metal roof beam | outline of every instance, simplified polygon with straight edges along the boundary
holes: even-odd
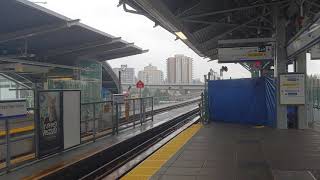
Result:
[[[71,47],[67,47],[61,48],[54,50],[43,53],[41,54],[46,57],[50,57],[64,55],[80,51],[85,50],[102,46],[107,45],[109,45],[120,41],[121,39],[121,37],[119,37],[117,38],[100,41],[92,42],[75,46]]]
[[[208,16],[219,14],[227,13],[237,11],[247,10],[248,9],[260,7],[272,5],[277,4],[281,4],[289,1],[291,0],[283,0],[281,1],[266,3],[259,4],[247,6],[237,8],[229,9],[222,10],[218,11],[204,13],[193,15],[182,17],[182,19],[187,19],[203,17]]]
[[[196,34],[202,31],[204,31],[209,28],[211,28],[217,26],[223,25],[228,26],[239,26],[239,24],[226,23],[218,22],[213,22],[197,20],[192,20],[186,19],[183,21],[187,22],[196,23],[207,24],[211,26],[207,26],[203,28],[197,30],[193,32],[192,33],[192,34]],[[245,25],[244,27],[252,28],[257,29],[269,30],[273,30],[273,28],[271,27],[251,26],[253,25]]]
[[[110,53],[125,49],[131,47],[133,47],[134,43],[130,43],[123,45],[123,46],[110,49],[94,52],[82,55],[85,57],[89,57],[100,56],[105,54],[108,55]]]
[[[71,27],[78,24],[80,20],[79,19],[75,19],[77,20],[66,21],[62,23],[53,24],[49,25],[45,25],[37,27],[21,30],[14,32],[1,35],[0,36],[0,43],[4,43],[10,41],[21,39],[23,39],[48,33]]]
[[[320,4],[317,3],[309,0],[306,0],[306,2],[317,7],[318,8],[320,8]]]
[[[234,39],[222,40],[218,40],[218,44],[238,44],[255,43],[260,43],[275,42],[275,39],[273,38],[250,38],[248,39]]]
[[[191,6],[192,7],[187,8],[181,12],[175,15],[178,17],[180,17],[192,10],[201,4],[201,0],[198,1],[198,2]]]
[[[57,64],[48,63],[42,62],[32,61],[19,59],[9,56],[11,57],[0,57],[0,61],[14,63],[18,63],[31,65],[47,67],[60,68],[67,69],[71,69],[80,70],[83,68],[80,68],[72,66]]]
[[[222,33],[204,42],[199,45],[202,46],[208,46],[206,45],[211,44],[216,41],[228,34],[233,32],[234,31],[235,31],[246,26],[246,25],[251,23],[261,18],[261,16],[265,16],[270,14],[270,12],[269,12],[265,14],[252,19],[242,24],[237,26]]]
[[[105,61],[118,58],[129,56],[136,55],[136,54],[140,54],[148,52],[148,50],[144,50],[140,51],[134,50],[135,51],[125,52],[127,53],[114,54],[106,56],[103,56],[97,57],[98,62],[99,61]]]

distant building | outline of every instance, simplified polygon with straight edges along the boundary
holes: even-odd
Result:
[[[121,83],[124,84],[135,84],[136,81],[135,76],[135,69],[133,68],[125,68],[125,70],[121,72]],[[113,70],[116,74],[118,76],[119,74],[119,70],[120,72],[121,68],[113,68]]]
[[[138,79],[141,80],[146,84],[162,84],[163,82],[163,73],[160,69],[159,71],[156,66],[152,66],[150,63],[148,66],[144,67],[144,70],[138,72]]]
[[[192,84],[196,85],[203,84],[199,78],[195,79],[193,79],[192,82]]]
[[[192,62],[193,61],[192,58],[182,55],[176,55],[173,57],[169,57],[167,60],[167,80],[169,84],[191,84],[192,82],[193,71]]]

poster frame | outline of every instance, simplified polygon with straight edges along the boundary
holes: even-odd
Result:
[[[37,102],[38,106],[37,117],[38,121],[36,122],[37,124],[37,131],[38,141],[37,139],[38,147],[38,153],[37,153],[40,158],[48,156],[63,151],[63,143],[64,145],[63,138],[63,114],[62,95],[61,90],[39,90],[37,93]],[[59,94],[59,103],[60,121],[58,128],[59,127],[61,132],[59,134],[59,140],[60,144],[56,151],[49,152],[42,152],[40,148],[41,138],[41,125],[40,108],[41,110],[40,103],[40,97],[41,93],[47,93],[49,92],[58,92]]]

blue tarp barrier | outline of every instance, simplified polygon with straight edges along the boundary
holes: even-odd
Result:
[[[275,88],[274,83],[272,79],[262,78],[257,78],[253,79],[247,79],[225,80],[216,80],[208,82],[209,113],[210,119],[214,121],[220,121],[234,123],[246,124],[261,125],[274,126],[275,112]]]

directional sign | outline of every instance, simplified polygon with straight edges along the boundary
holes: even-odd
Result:
[[[252,61],[263,60],[273,60],[273,50],[272,46],[268,45],[269,46],[249,47],[243,47],[223,48],[219,48],[218,51],[218,61],[223,63],[238,62]]]
[[[292,104],[294,105],[305,104],[305,75],[303,74],[294,73],[291,73],[287,74],[280,74],[280,103],[283,104]]]
[[[116,104],[123,104],[124,102],[125,97],[124,94],[113,94],[113,102]]]
[[[317,44],[313,47],[311,49],[311,53],[310,51],[311,55],[311,60],[320,60],[320,43],[318,44]]]
[[[0,101],[0,119],[12,118],[16,118],[24,116],[26,116],[27,112],[26,105],[26,101],[24,100],[7,100],[5,101]]]
[[[140,79],[136,84],[136,88],[140,88],[138,89],[144,88],[144,84]]]
[[[319,19],[307,28],[299,35],[287,45],[287,54],[289,58],[291,58],[298,54],[303,52],[309,49],[320,42],[320,17]]]

